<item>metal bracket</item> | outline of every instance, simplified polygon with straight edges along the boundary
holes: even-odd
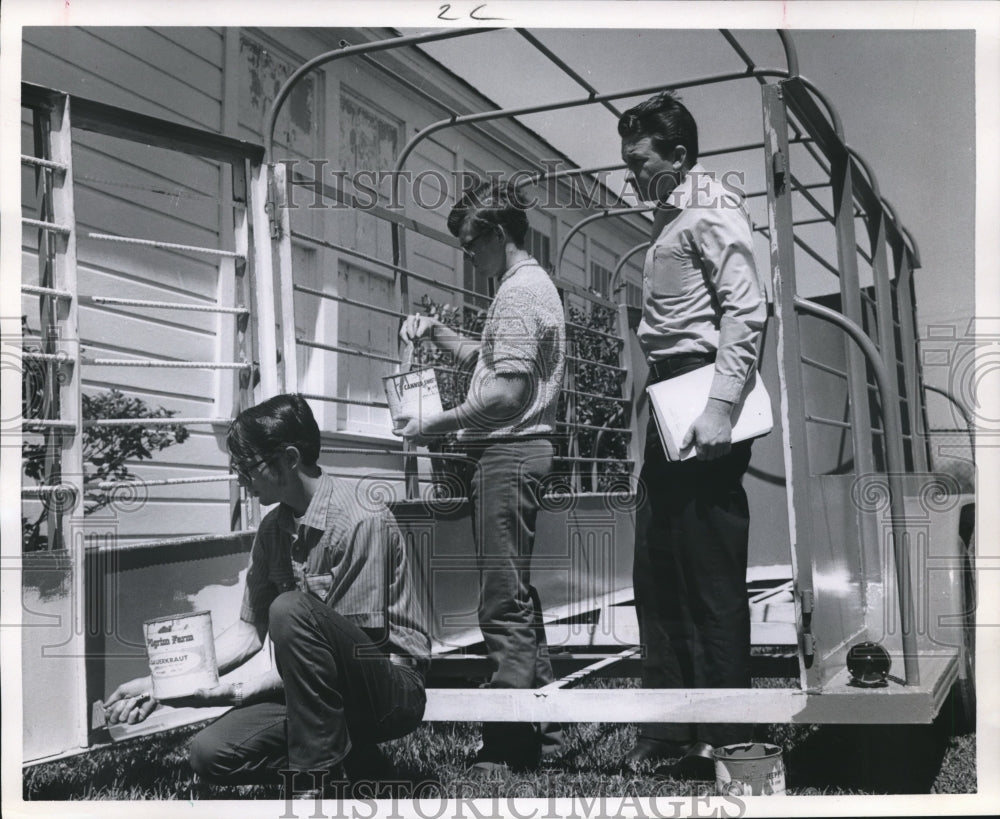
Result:
[[[265,212],[267,213],[269,226],[269,233],[272,240],[277,240],[279,237],[279,228],[278,221],[275,215],[275,206],[269,195],[268,201],[264,205]]]
[[[802,626],[800,639],[804,663],[807,668],[811,666],[815,654],[816,640],[811,630],[811,621],[814,608],[814,594],[811,589],[799,590],[801,609],[801,618]]]
[[[777,151],[772,156],[772,171],[774,187],[774,191],[776,195],[784,194],[787,175],[787,161],[784,155],[781,151]]]

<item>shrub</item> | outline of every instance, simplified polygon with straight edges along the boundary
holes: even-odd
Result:
[[[121,426],[84,426],[82,434],[83,484],[83,514],[89,515],[109,504],[112,494],[101,489],[100,484],[105,481],[127,481],[137,477],[129,470],[129,462],[154,458],[154,454],[174,444],[183,443],[189,436],[187,428],[181,424],[161,425],[143,425],[141,418],[170,418],[176,412],[159,407],[154,410],[139,398],[129,398],[116,388],[82,396],[81,414],[84,420],[116,418],[137,419],[137,424]],[[24,475],[39,484],[58,483],[63,477],[46,465],[52,462],[58,463],[58,451],[62,444],[58,436],[52,442],[26,442],[22,443],[22,468]],[[22,412],[25,419],[46,417],[46,397],[49,391],[53,369],[48,366],[25,366],[22,371]],[[50,512],[50,504],[43,502],[41,511],[36,519],[30,520],[22,514],[22,547],[24,551],[35,551],[47,548],[47,539],[42,531]]]
[[[580,489],[584,491],[608,491],[621,488],[623,479],[630,471],[628,463],[628,416],[624,402],[583,395],[569,397],[564,392],[559,415],[573,425],[620,428],[622,432],[576,429],[571,437],[571,447],[579,457],[610,459],[606,462],[595,464],[581,463]],[[568,334],[570,354],[584,361],[575,363],[574,390],[595,396],[622,397],[622,372],[599,365],[621,366],[617,314],[613,308],[592,304],[587,308],[570,305],[568,311],[569,321]],[[571,410],[566,409],[567,398],[572,401]]]

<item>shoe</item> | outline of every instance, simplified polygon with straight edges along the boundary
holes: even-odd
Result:
[[[541,762],[541,756],[538,748],[534,748],[534,753],[519,752],[515,756],[509,748],[502,749],[483,746],[469,763],[468,774],[473,778],[482,779],[508,775],[512,772],[520,773],[537,771]]]
[[[621,764],[622,769],[634,772],[646,764],[656,764],[677,759],[685,754],[690,747],[690,743],[679,743],[645,737],[639,737],[632,748],[623,758]]]
[[[655,770],[653,774],[654,778],[668,778],[699,781],[715,781],[715,763],[712,746],[703,742],[695,742],[681,758],[671,765],[665,765]]]
[[[541,723],[538,727],[538,735],[540,746],[540,752],[542,761],[561,757],[565,754],[567,744],[565,736],[560,723]]]
[[[343,794],[340,792],[346,781],[342,765],[338,764],[326,771],[326,776],[320,777],[315,775],[311,772],[297,772],[291,781],[282,782],[282,799],[302,799],[343,798]]]

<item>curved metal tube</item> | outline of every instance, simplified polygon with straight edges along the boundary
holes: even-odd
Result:
[[[856,160],[866,175],[875,195],[890,218],[897,228],[913,259],[919,267],[919,252],[910,231],[903,225],[891,203],[881,195],[876,175],[862,155],[855,149],[845,144],[846,149],[850,156]]]
[[[843,141],[844,137],[843,127],[838,113],[830,102],[814,83],[800,74],[797,51],[788,30],[778,29],[777,32],[784,50],[787,68],[785,74],[786,78],[799,78],[820,101],[826,109],[837,136]],[[760,76],[752,59],[728,29],[719,29],[723,35],[747,66],[749,70]]]
[[[618,215],[629,213],[637,213],[646,212],[654,210],[656,206],[644,206],[633,208],[607,209],[586,217],[573,225],[567,233],[559,249],[557,256],[555,269],[558,274],[561,269],[563,257],[569,243],[573,236],[589,223],[602,219]]]
[[[802,82],[809,90],[824,106],[829,116],[836,135],[841,142],[845,142],[845,136],[842,121],[836,109],[823,92],[819,89],[817,85],[803,75],[799,74],[795,77]]]
[[[971,459],[973,464],[975,464],[975,444],[974,440],[975,426],[972,419],[964,405],[956,399],[954,395],[946,389],[935,387],[925,383],[923,386],[925,390],[939,394],[946,398],[959,412],[965,424],[969,442]]]
[[[778,29],[777,32],[782,44],[785,54],[787,69],[790,76],[795,77],[799,76],[799,66],[796,47],[789,32],[784,29]]]
[[[641,250],[648,248],[651,242],[644,242],[636,245],[625,252],[621,257],[616,265],[611,278],[610,287],[611,294],[615,293],[624,266],[630,258]]]
[[[776,31],[780,39],[785,55],[787,72],[789,76],[797,76],[799,72],[797,53],[793,42],[787,30],[780,29]],[[720,29],[720,31],[733,48],[749,68],[753,68],[755,64],[753,60],[728,29]]]
[[[913,255],[914,267],[920,267],[920,255],[918,246],[910,231],[897,220],[897,224],[904,239],[904,240],[908,245]]]
[[[667,89],[673,90],[704,85],[709,85],[754,77],[761,78],[767,77],[790,78],[787,71],[767,68],[759,69],[754,68],[743,72],[732,72],[662,85],[651,86],[572,99],[563,102],[488,111],[446,118],[426,126],[415,134],[401,150],[394,167],[391,180],[393,201],[398,201],[400,172],[409,156],[421,141],[437,131],[462,124],[506,118],[599,103],[609,100],[643,95]],[[838,113],[826,97],[807,77],[796,75],[826,108],[836,134],[843,142],[843,127]]]
[[[564,168],[551,171],[541,171],[517,177],[515,187],[519,189],[531,185],[537,184],[544,180],[555,179],[570,176],[589,174],[595,174],[607,171],[620,170],[626,167],[622,162],[616,164],[586,168]]]
[[[426,126],[409,139],[398,155],[391,178],[392,201],[399,201],[399,183],[402,169],[409,156],[423,139],[440,130],[462,124],[492,120],[580,106],[657,92],[666,88],[673,89],[712,84],[754,77],[788,77],[788,72],[775,69],[754,69],[743,72],[733,72],[674,83],[667,86],[659,85],[602,94],[595,94],[562,102],[506,109],[499,109],[458,116],[454,115]],[[393,222],[391,229],[393,264],[401,264],[401,245],[400,226]],[[565,242],[559,253],[556,270],[559,271],[565,246]],[[575,233],[587,220],[572,229],[567,239]]]
[[[567,176],[587,174],[595,174],[607,171],[625,170],[627,166],[620,162],[615,164],[598,166],[587,168],[563,168],[551,171],[542,171],[512,176],[512,183],[516,178],[515,187],[520,188],[546,180],[560,178]],[[699,150],[699,162],[702,157],[716,156],[765,148],[763,141],[754,143],[748,143],[707,150]],[[789,144],[799,144],[807,141],[801,138],[789,139]]]
[[[913,592],[911,584],[910,557],[905,538],[904,486],[901,477],[906,471],[902,443],[902,426],[899,412],[899,396],[877,347],[858,325],[838,312],[793,295],[793,303],[796,309],[831,323],[843,329],[859,346],[867,359],[875,378],[882,411],[886,458],[886,474],[889,491],[889,502],[895,566],[900,609],[906,685],[919,685]]]
[[[880,190],[876,175],[868,163],[858,151],[849,145],[845,144],[845,148],[849,155],[855,159],[865,174],[870,185],[877,198],[881,200]]]
[[[895,209],[888,200],[883,197],[879,197],[883,207],[885,208],[892,219],[896,224],[900,224],[898,217],[896,213]]]
[[[572,99],[561,102],[479,112],[465,115],[449,117],[426,126],[414,135],[401,150],[394,168],[393,183],[395,187],[406,160],[418,144],[429,135],[445,128],[468,123],[513,117],[605,102],[605,101],[649,94],[667,89],[675,89],[714,84],[757,76],[778,76],[787,78],[787,72],[774,69],[755,69],[752,71],[732,72],[673,83],[656,85],[601,94],[591,94],[585,97]]]
[[[807,86],[822,103],[826,107],[835,131],[843,142],[843,128],[838,114],[829,101],[808,78],[801,76],[799,66],[796,48],[789,32],[783,29],[778,29],[777,32],[784,50],[786,62],[786,76],[790,78],[798,78]],[[747,66],[749,70],[755,70],[756,66],[753,60],[728,29],[719,29],[723,35]]]
[[[270,162],[276,121],[281,108],[296,82],[307,73],[322,65],[341,58],[391,49],[404,46],[453,38],[470,34],[495,31],[495,28],[467,28],[465,29],[452,29],[359,44],[325,52],[309,60],[297,68],[283,83],[269,109],[263,130],[265,162]]]
[[[881,203],[883,208],[894,224],[899,228],[902,236],[902,226],[895,212],[889,207],[887,202],[882,198],[877,178],[872,168],[858,151],[850,146],[845,144],[845,148],[849,156],[855,160],[866,176],[869,183],[876,197]]]
[[[887,199],[880,197],[881,204],[899,230],[903,241],[915,262],[915,266],[919,268],[919,255],[913,239],[909,232],[901,222],[894,208]]]
[[[856,160],[866,175],[875,195],[888,215],[899,231],[901,236],[917,266],[919,266],[919,253],[915,241],[907,228],[903,225],[891,203],[881,196],[880,190],[876,175],[862,155],[855,149],[845,144],[846,151]]]
[[[537,50],[551,61],[567,75],[583,88],[592,94],[600,93],[587,80],[575,71],[563,60],[527,30],[522,28],[514,29]],[[616,117],[620,117],[621,113],[607,101],[601,104]]]

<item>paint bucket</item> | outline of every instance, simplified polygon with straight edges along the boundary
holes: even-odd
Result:
[[[715,761],[716,785],[718,794],[724,796],[785,795],[785,774],[781,748],[775,745],[760,743],[746,743],[723,746],[712,750]]]
[[[144,633],[152,682],[153,696],[157,699],[168,699],[190,695],[200,688],[214,688],[219,681],[210,611],[201,611],[182,615],[174,615],[149,620],[144,623]]]
[[[401,427],[400,419],[404,417],[422,419],[443,411],[436,368],[428,367],[383,377],[383,384],[391,417],[395,428]]]

